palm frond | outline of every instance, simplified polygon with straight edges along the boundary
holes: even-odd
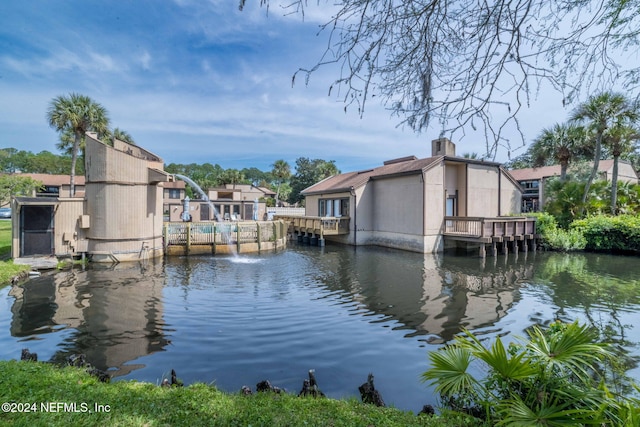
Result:
[[[449,396],[454,396],[467,393],[471,393],[478,384],[472,375],[466,371],[469,367],[472,359],[472,353],[466,349],[453,345],[431,353],[429,355],[432,367],[421,375],[423,381],[431,381],[429,385],[435,385],[436,391],[442,395]]]

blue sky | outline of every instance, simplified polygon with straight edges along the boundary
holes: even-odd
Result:
[[[326,47],[326,38],[317,29],[331,14],[330,6],[309,7],[303,21],[300,16],[287,16],[274,0],[268,14],[253,1],[240,13],[237,0],[124,0],[114,1],[80,0],[58,1],[0,1],[0,148],[10,147],[37,152],[44,150],[55,152],[58,134],[47,125],[45,114],[52,98],[74,92],[89,96],[108,109],[112,126],[128,131],[138,144],[162,157],[166,163],[218,163],[224,168],[256,167],[268,171],[275,160],[284,159],[293,165],[298,156],[334,160],[342,172],[379,166],[384,160],[406,156],[429,157],[432,139],[439,137],[436,129],[416,134],[410,129],[397,126],[400,120],[373,99],[361,119],[355,110],[344,112],[344,106],[336,95],[328,96],[328,88],[340,70],[327,67],[312,75],[309,85],[300,80],[292,87],[292,75],[296,70],[314,65]],[[521,119],[527,145],[544,126],[565,120],[568,112],[559,107],[558,97],[552,95],[535,101]],[[456,142],[458,154],[484,151],[484,136],[470,132]],[[506,161],[507,150],[501,150],[495,160]]]

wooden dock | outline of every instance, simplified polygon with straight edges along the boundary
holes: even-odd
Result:
[[[232,222],[228,221],[220,222],[210,221],[206,222],[165,222],[163,227],[164,249],[166,255],[213,254],[222,254],[258,252],[280,249],[286,247],[286,224],[282,221],[244,221]]]
[[[531,217],[445,217],[443,235],[445,240],[478,243],[480,247],[479,255],[485,258],[488,244],[492,254],[496,257],[499,245],[502,249],[502,253],[507,254],[511,245],[511,252],[516,253],[520,250],[527,251],[536,249],[536,240],[539,236],[536,232],[536,218]]]
[[[278,215],[273,218],[284,221],[288,225],[288,229],[291,234],[296,235],[299,241],[324,246],[324,236],[349,234],[349,217],[326,217],[304,216],[292,216]]]

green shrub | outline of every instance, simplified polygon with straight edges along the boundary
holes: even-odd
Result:
[[[617,252],[629,252],[640,253],[640,217],[632,215],[622,215],[613,217],[602,215],[598,215],[575,221],[571,225],[571,229],[576,231],[582,234],[586,240],[586,244],[585,249],[594,251]]]
[[[640,413],[636,400],[620,396],[616,397],[604,386],[604,378],[601,374],[603,366],[608,364],[613,355],[606,344],[598,343],[598,333],[593,329],[575,322],[571,324],[553,323],[545,330],[535,327],[529,332],[528,337],[506,347],[498,336],[489,348],[470,332],[465,331],[465,335],[456,337],[455,343],[429,355],[432,367],[423,374],[423,380],[430,381],[440,395],[445,406],[457,411],[474,414],[491,425],[576,425],[633,425],[625,422],[636,422]],[[480,367],[475,374],[467,368],[475,365]]]
[[[548,250],[565,251],[581,250],[585,249],[586,241],[581,232],[577,229],[564,230],[558,227],[556,220],[552,215],[546,212],[540,212],[529,215],[536,217],[536,232],[541,235],[541,245]]]

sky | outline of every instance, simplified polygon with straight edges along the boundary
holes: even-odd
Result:
[[[300,68],[312,68],[327,47],[327,38],[317,30],[331,15],[331,6],[310,4],[304,17],[288,14],[274,0],[268,12],[250,0],[242,13],[236,0],[123,0],[106,2],[97,0],[31,1],[0,1],[0,148],[12,147],[36,153],[45,150],[57,153],[58,133],[47,124],[46,113],[52,98],[74,92],[89,96],[108,110],[112,126],[127,131],[140,146],[160,156],[167,163],[213,163],[226,168],[256,168],[268,172],[276,160],[285,159],[293,168],[298,157],[333,160],[342,172],[365,169],[381,165],[383,161],[411,155],[421,158],[431,156],[431,141],[440,135],[436,128],[419,133],[399,125],[400,120],[374,98],[369,102],[362,118],[356,111],[344,110],[344,103],[328,89],[339,73],[339,68],[321,68],[306,85],[301,77],[292,85],[292,75]],[[557,95],[538,96],[520,118],[526,141],[513,133],[514,147],[529,144],[542,128],[567,118]],[[485,136],[468,131],[462,139],[455,140],[457,153],[485,153]],[[508,161],[507,149],[500,149],[495,161]],[[524,152],[524,147],[511,153],[513,157]]]

